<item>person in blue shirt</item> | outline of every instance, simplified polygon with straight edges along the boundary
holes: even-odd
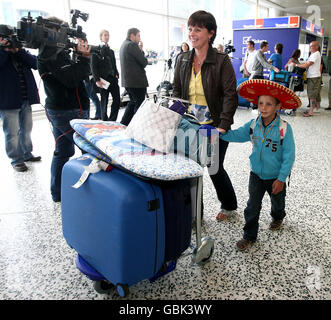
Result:
[[[257,237],[259,224],[258,224],[263,198],[266,191],[271,199],[271,211],[272,221],[269,227],[272,230],[277,230],[281,227],[285,214],[286,179],[289,177],[295,158],[295,144],[292,129],[290,125],[279,117],[278,110],[287,108],[295,109],[301,106],[301,100],[293,91],[277,83],[267,80],[249,80],[238,86],[238,93],[245,99],[252,102],[258,106],[259,114],[257,118],[250,121],[243,126],[235,130],[230,130],[226,133],[220,136],[223,140],[230,142],[244,142],[251,141],[253,146],[252,154],[250,156],[250,163],[251,171],[249,181],[249,198],[246,209],[244,210],[245,222],[243,239],[237,242],[237,248],[241,251],[246,249],[256,241]]]
[[[275,49],[275,53],[272,54],[268,60],[268,62],[272,64],[274,66],[280,70],[282,69],[283,63],[282,53],[283,51],[283,44],[281,43],[277,43],[275,46],[274,51]]]

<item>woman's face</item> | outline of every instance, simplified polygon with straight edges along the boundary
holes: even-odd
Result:
[[[188,28],[189,34],[188,36],[193,48],[197,49],[201,49],[205,46],[209,46],[209,42],[214,33],[214,31],[209,32],[207,28],[203,27],[195,26],[189,26]]]
[[[101,37],[101,41],[105,43],[108,43],[109,41],[109,33],[107,32],[103,32],[105,33],[102,33]]]
[[[187,52],[188,51],[188,47],[186,43],[183,43],[181,47],[183,51],[183,52]]]

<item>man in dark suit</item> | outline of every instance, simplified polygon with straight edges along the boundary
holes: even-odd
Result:
[[[0,114],[3,124],[3,129],[5,137],[5,144],[7,156],[10,158],[13,169],[19,172],[23,172],[29,170],[25,163],[26,161],[41,161],[41,156],[32,156],[32,151],[33,147],[31,138],[32,126],[33,126],[31,105],[40,103],[37,87],[31,69],[37,69],[37,57],[32,55],[25,50],[16,48],[10,40],[0,37]]]
[[[121,83],[128,93],[130,98],[130,101],[126,107],[121,123],[125,125],[129,124],[132,118],[144,100],[148,86],[148,82],[145,69],[148,63],[141,48],[138,45],[140,41],[140,31],[136,28],[128,29],[127,38],[123,43],[120,49],[121,77]]]
[[[105,121],[116,121],[118,114],[120,106],[120,92],[118,84],[119,73],[117,69],[115,56],[113,50],[109,48],[108,41],[109,43],[109,32],[106,30],[102,30],[100,33],[100,40],[104,43],[101,47],[101,54],[93,54],[91,58],[91,67],[93,76],[97,86],[100,88],[101,100],[101,119]],[[107,112],[108,103],[109,91],[112,95],[112,99],[111,112],[108,119]],[[103,88],[103,84],[101,78],[109,82],[109,88]]]

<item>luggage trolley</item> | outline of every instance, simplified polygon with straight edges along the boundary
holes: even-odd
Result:
[[[291,75],[289,83],[289,89],[293,90],[295,92],[300,92],[304,91],[304,73],[307,70],[299,67],[294,67],[292,71],[291,70]]]
[[[172,83],[173,79],[173,73],[174,71],[172,65],[172,60],[171,58],[169,59],[165,59],[164,62],[164,73],[160,84],[156,87],[157,92],[154,96],[154,102],[156,103],[159,98],[168,97],[170,97],[172,93],[173,87]]]
[[[192,262],[201,266],[208,262],[212,257],[214,249],[214,240],[208,236],[202,238],[201,221],[201,205],[203,178],[203,174],[196,178],[189,178],[192,189],[196,187],[196,197],[193,199],[191,191],[192,207],[192,216],[195,212],[196,236],[196,242],[191,253],[192,257]],[[94,268],[78,253],[75,262],[77,268],[91,280],[94,281],[94,289],[99,293],[108,293],[115,288],[116,288],[118,294],[122,297],[126,297],[129,292],[129,285],[124,283],[112,283]],[[153,282],[172,271],[176,268],[176,261],[167,261],[153,277],[149,278],[149,282]],[[205,167],[210,160],[207,153],[208,139],[207,137],[202,137],[202,142],[199,149],[200,165],[201,167]],[[167,101],[175,100],[179,100],[183,102],[189,102],[171,97],[166,97]],[[96,154],[100,154],[99,150],[97,150]],[[108,162],[112,162],[110,158]],[[137,175],[132,173],[130,174]]]
[[[285,86],[295,92],[299,92],[304,90],[304,78],[303,80],[305,69],[297,67],[292,68],[289,68],[290,71],[285,71],[283,70],[278,73],[276,73],[272,70],[270,73],[270,80],[273,81],[277,82]],[[282,114],[283,113],[287,115],[295,115],[295,110],[282,110]]]

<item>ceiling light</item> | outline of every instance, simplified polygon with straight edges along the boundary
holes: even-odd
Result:
[[[309,3],[311,1],[307,0],[305,2],[305,3]]]

